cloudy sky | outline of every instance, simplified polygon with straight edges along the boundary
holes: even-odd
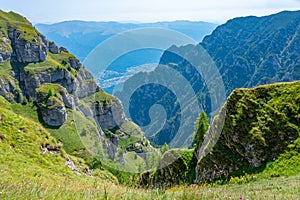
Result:
[[[34,23],[49,23],[70,20],[105,21],[120,21],[127,22],[131,21],[142,22],[165,21],[178,20],[207,21],[221,23],[226,21],[234,17],[253,15],[258,16],[267,15],[284,10],[300,10],[300,0],[210,0],[206,1],[202,0],[84,0],[50,0],[46,1],[40,0],[0,0],[0,9],[7,11],[11,10],[20,13]]]

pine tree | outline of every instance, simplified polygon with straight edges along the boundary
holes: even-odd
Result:
[[[170,149],[169,148],[169,147],[167,143],[165,142],[163,146],[162,145],[161,150],[162,154]]]
[[[205,137],[206,132],[209,126],[208,118],[205,112],[203,110],[199,115],[199,116],[196,121],[195,124],[193,136],[193,143],[194,147],[196,144],[197,146],[201,145]]]

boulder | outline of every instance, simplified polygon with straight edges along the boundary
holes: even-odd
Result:
[[[68,53],[70,52],[66,49],[68,48],[63,47],[59,47],[59,52],[64,52]]]
[[[67,118],[67,114],[66,109],[63,103],[58,98],[52,97],[52,98],[50,97],[47,101],[46,105],[42,106],[40,106],[40,113],[44,122],[48,125],[58,127],[64,124]]]
[[[81,66],[82,68],[82,65],[80,61],[76,58],[71,58],[70,57],[69,62],[72,68],[76,69],[77,71]]]
[[[54,54],[58,54],[59,53],[59,49],[57,45],[53,42],[49,42],[48,49],[50,50],[48,51]]]

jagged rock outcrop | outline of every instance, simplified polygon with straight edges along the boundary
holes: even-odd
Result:
[[[64,124],[67,118],[66,106],[68,108],[74,109],[75,107],[74,99],[72,95],[68,94],[68,93],[65,88],[57,84],[43,84],[42,86],[36,89],[36,100],[40,115],[41,115],[42,119],[47,125],[52,126],[58,127]]]
[[[299,137],[300,127],[299,129],[300,119],[299,113],[300,109],[300,81],[297,82],[262,86],[252,89],[237,89],[230,95],[224,108],[218,117],[215,119],[207,133],[211,137],[208,137],[209,141],[201,147],[196,147],[196,153],[199,160],[196,169],[197,174],[196,179],[196,183],[214,180],[223,176],[228,177],[232,172],[248,173],[266,165],[269,162],[276,160],[280,154],[285,152]],[[224,119],[224,124],[218,123]]]
[[[2,31],[0,31],[0,36],[2,40],[0,40],[0,63],[9,58],[10,58],[11,54],[11,48],[9,44],[9,39],[8,37],[4,35]]]
[[[16,102],[20,103],[22,100],[22,98],[23,96],[18,84],[18,81],[15,79],[11,77],[7,76],[0,75],[0,95],[1,95],[7,100],[11,102]]]
[[[40,107],[40,112],[43,120],[47,125],[51,126],[58,127],[64,124],[67,118],[67,114],[66,109],[63,103],[64,102],[62,102],[56,98],[49,98],[46,103],[45,107]]]
[[[8,32],[9,39],[10,39],[13,51],[11,55],[11,62],[25,63],[40,62],[45,61],[47,56],[48,48],[47,50],[47,45],[43,42],[46,41],[44,37],[37,37],[35,41],[29,41],[24,39],[20,39],[19,36],[20,36],[20,32],[16,30],[12,31]]]
[[[69,89],[71,90],[75,97],[81,99],[87,96],[89,96],[99,91],[100,91],[100,89],[90,72],[86,70],[83,68],[79,68],[77,76],[74,80],[72,87]],[[76,65],[77,67],[79,66],[77,65]]]
[[[49,51],[50,52],[54,54],[58,54],[59,53],[59,49],[57,45],[53,42],[49,42],[48,45],[49,43],[48,47]]]
[[[37,74],[33,74],[29,72],[24,71],[23,68],[15,68],[16,75],[19,80],[22,84],[21,88],[24,94],[28,97],[35,98],[35,89],[46,83],[57,83],[64,87],[70,94],[74,95],[75,101],[78,104],[78,100],[85,97],[91,95],[96,92],[99,91],[99,87],[96,83],[91,74],[83,68],[80,68],[77,72],[76,77],[69,71],[62,68],[53,68],[49,70],[41,72]]]
[[[103,103],[102,106],[100,102],[96,102],[93,109],[94,117],[99,125],[104,129],[112,129],[116,127],[119,127],[127,120],[124,113],[122,105],[119,99],[115,98],[114,98],[110,104]]]

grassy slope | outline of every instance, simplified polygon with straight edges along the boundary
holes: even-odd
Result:
[[[289,147],[291,151],[281,155],[278,160],[267,165],[266,169],[262,173],[253,175],[247,175],[231,179],[227,185],[221,185],[217,183],[209,185],[182,187],[175,187],[165,191],[136,189],[118,185],[113,183],[114,178],[105,171],[97,170],[93,171],[95,177],[88,177],[84,175],[78,177],[64,165],[65,158],[67,154],[63,152],[62,155],[48,153],[43,155],[40,154],[40,145],[47,143],[54,145],[57,144],[56,140],[51,136],[48,131],[31,119],[38,120],[34,107],[31,102],[24,106],[17,104],[10,104],[0,97],[0,114],[1,118],[0,123],[0,134],[5,134],[5,139],[0,141],[0,167],[1,171],[0,186],[0,198],[19,199],[55,199],[59,198],[66,199],[83,199],[87,198],[92,199],[167,199],[200,199],[239,198],[241,194],[243,198],[254,199],[260,198],[269,199],[273,199],[274,195],[278,199],[296,199],[300,195],[299,180],[300,182],[299,159],[299,141]],[[62,132],[49,129],[55,137],[66,137],[65,140],[75,137],[65,134],[74,132],[61,129]],[[72,157],[78,166],[85,165],[83,160]],[[70,143],[74,146],[80,147],[81,144],[74,141]],[[67,123],[66,128],[72,126]],[[26,115],[23,118],[19,115]]]
[[[37,37],[38,39],[39,34],[29,21],[24,17],[18,14],[13,12],[9,12],[7,13],[0,10],[0,32],[1,30],[3,36],[8,36],[8,34],[7,30],[16,30],[20,33],[19,38],[30,42],[33,43],[37,42]],[[12,51],[11,50],[11,49],[8,45],[8,50]]]

